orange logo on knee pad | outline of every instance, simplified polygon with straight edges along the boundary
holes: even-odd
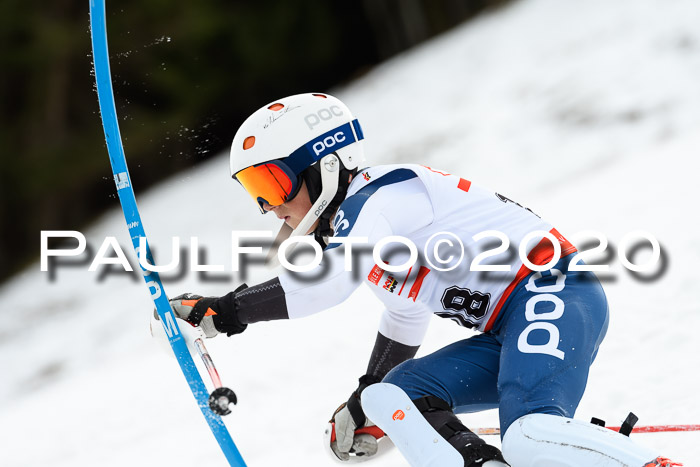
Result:
[[[403,420],[405,416],[404,412],[402,410],[398,410],[393,414],[392,419],[395,420]]]

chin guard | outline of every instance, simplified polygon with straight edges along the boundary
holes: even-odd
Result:
[[[279,266],[277,255],[279,245],[285,240],[293,236],[304,236],[308,234],[315,223],[319,221],[318,226],[313,231],[315,239],[324,249],[327,245],[326,238],[332,235],[331,219],[335,212],[346,196],[349,183],[350,176],[355,173],[356,169],[351,170],[345,169],[335,153],[324,156],[317,164],[320,171],[320,180],[321,192],[316,196],[316,188],[308,188],[310,196],[313,202],[312,206],[297,227],[293,229],[284,222],[272,245],[266,258],[267,266],[273,268]],[[318,197],[313,200],[314,196]]]

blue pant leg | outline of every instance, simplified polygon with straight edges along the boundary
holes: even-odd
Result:
[[[439,397],[449,403],[457,413],[474,412],[498,407],[497,386],[501,345],[492,334],[481,334],[449,345],[425,357],[406,361],[391,370],[385,377],[383,382],[391,383],[403,389],[412,400],[428,395]]]
[[[500,395],[499,413],[502,433],[517,419],[529,413],[543,413],[569,417],[573,416],[586,387],[589,370],[608,326],[608,309],[605,295],[595,275],[589,272],[568,272],[563,259],[555,268],[565,274],[564,287],[559,291],[556,283],[557,275],[549,271],[543,272],[540,279],[536,274],[527,278],[507,304],[507,314],[497,336],[503,341],[498,384]]]

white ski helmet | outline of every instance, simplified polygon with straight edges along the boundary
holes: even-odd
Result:
[[[347,107],[335,97],[320,92],[295,95],[274,101],[255,112],[241,125],[233,140],[230,158],[231,174],[246,190],[262,209],[263,203],[275,206],[292,200],[305,180],[313,206],[291,235],[305,235],[318,219],[322,221],[316,230],[317,238],[330,234],[329,218],[345,197],[350,177],[355,174],[365,161],[362,144],[363,134],[360,126]]]

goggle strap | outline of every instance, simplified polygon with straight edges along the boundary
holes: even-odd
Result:
[[[355,119],[351,122],[352,124],[353,131],[355,135],[356,141],[359,141],[364,139],[363,131],[357,119]]]
[[[296,173],[300,173],[307,167],[320,160],[324,157],[334,152],[358,141],[364,139],[363,133],[358,121],[356,119],[326,132],[303,145],[290,154],[290,156],[284,159],[290,169]]]
[[[282,198],[284,203],[295,196],[300,186],[301,173],[307,168],[331,154],[349,145],[364,139],[363,131],[357,119],[354,119],[322,134],[298,148],[287,157],[276,161],[266,162],[258,165],[266,165],[265,169],[269,172],[271,177],[280,189],[280,193],[286,193]],[[291,184],[291,190],[288,194],[281,182],[268,166],[271,162],[289,177]],[[249,192],[255,199],[262,213],[266,212],[262,208],[263,202],[272,202]],[[242,184],[239,178],[234,175],[238,182]]]

